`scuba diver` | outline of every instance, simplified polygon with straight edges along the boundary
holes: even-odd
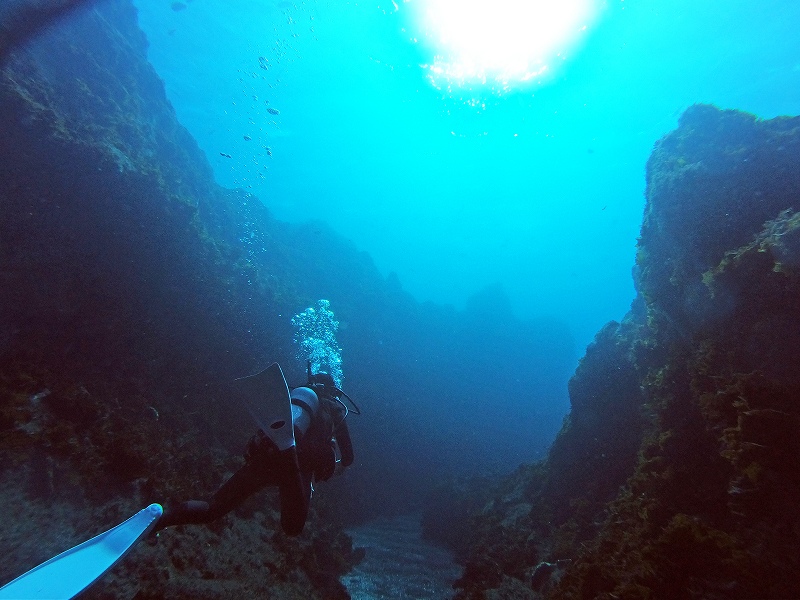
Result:
[[[277,486],[280,498],[281,526],[286,535],[295,536],[302,532],[307,518],[314,482],[328,480],[336,473],[351,465],[354,459],[353,448],[346,420],[349,409],[342,399],[346,397],[356,414],[360,414],[358,407],[335,383],[331,375],[325,372],[312,374],[309,362],[307,385],[292,389],[290,395],[279,366],[275,363],[257,375],[237,380],[246,398],[255,398],[248,392],[255,391],[261,396],[256,403],[249,401],[251,410],[260,428],[247,444],[244,454],[245,464],[207,501],[191,500],[167,506],[153,531],[177,525],[205,524],[218,519],[237,507],[250,496],[268,486]],[[277,411],[269,415],[270,405]],[[284,413],[284,409],[291,409],[292,415]]]

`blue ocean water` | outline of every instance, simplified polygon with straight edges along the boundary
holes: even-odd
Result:
[[[522,84],[511,82],[502,94],[488,86],[433,85],[429,79],[435,55],[447,50],[433,32],[436,26],[420,17],[434,0],[341,2],[327,1],[196,0],[185,4],[139,0],[140,21],[150,40],[150,59],[162,77],[178,115],[206,151],[221,184],[249,188],[282,220],[322,219],[369,253],[383,273],[396,272],[403,286],[418,299],[463,306],[470,295],[490,284],[502,284],[517,315],[526,318],[546,315],[567,321],[581,349],[606,321],[623,317],[634,294],[631,272],[644,201],[644,166],[654,141],[671,129],[686,106],[703,101],[767,117],[800,112],[800,42],[794,32],[800,20],[800,4],[785,2],[679,0],[531,3],[544,6],[588,5],[592,10],[574,44],[556,45],[545,76]],[[470,30],[476,48],[493,47],[485,39],[527,18],[509,1],[492,5],[509,13],[492,28]],[[456,24],[472,3],[455,4],[442,14]]]

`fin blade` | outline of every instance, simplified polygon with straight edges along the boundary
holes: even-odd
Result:
[[[164,512],[160,504],[151,504],[120,524],[52,558],[18,577],[0,589],[0,599],[7,600],[24,598],[33,600],[44,599],[71,599],[89,586],[117,563],[152,528]]]

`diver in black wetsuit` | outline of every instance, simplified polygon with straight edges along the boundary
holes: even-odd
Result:
[[[282,528],[287,535],[294,536],[301,534],[306,521],[314,481],[326,481],[340,468],[348,467],[354,460],[352,444],[346,421],[348,410],[340,397],[347,395],[335,385],[333,378],[323,371],[312,376],[309,368],[309,386],[294,388],[291,392],[291,403],[303,409],[304,417],[294,420],[294,433],[296,448],[281,451],[261,428],[251,439],[245,450],[245,464],[207,501],[192,500],[168,507],[156,524],[155,531],[171,526],[189,524],[205,524],[224,516],[253,494],[268,486],[277,486],[279,490]],[[354,403],[355,414],[360,414]]]

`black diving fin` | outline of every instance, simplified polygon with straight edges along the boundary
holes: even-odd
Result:
[[[163,513],[162,505],[154,503],[140,511],[122,523],[50,559],[13,580],[0,589],[0,600],[42,600],[71,599],[89,586],[111,568],[144,536],[150,531]]]

